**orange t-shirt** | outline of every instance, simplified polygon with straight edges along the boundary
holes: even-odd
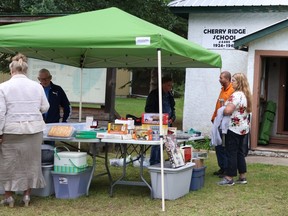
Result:
[[[221,107],[221,103],[220,103],[219,99],[223,99],[225,103],[226,101],[234,91],[233,86],[232,88],[232,83],[230,83],[227,88],[228,89],[224,89],[224,87],[221,88],[221,91],[218,98],[216,105],[215,110],[211,119],[212,122],[214,122],[214,120],[217,114],[217,110]]]

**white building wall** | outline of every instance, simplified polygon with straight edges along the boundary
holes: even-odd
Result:
[[[258,50],[276,50],[274,51],[288,50],[288,43],[284,43],[282,42],[287,40],[288,31],[287,29],[283,29],[260,39],[254,41],[250,44],[249,45],[249,50],[248,65],[254,65],[255,51]],[[273,60],[269,66],[269,77],[268,90],[267,100],[272,100],[272,101],[278,103],[279,88],[280,66],[280,62],[278,58],[277,58]],[[272,130],[272,135],[276,136],[277,126],[277,122],[278,116],[277,107]],[[248,71],[249,74],[253,74],[253,68],[249,66]]]
[[[183,131],[192,128],[202,131],[203,135],[210,135],[211,127],[211,117],[214,111],[215,106],[221,87],[219,81],[220,69],[187,69],[186,78],[185,95],[183,119]],[[246,28],[247,34],[251,33],[287,18],[288,13],[213,13],[209,14],[205,13],[191,13],[189,16],[189,20],[188,39],[203,46],[203,31],[204,27],[227,28],[235,27],[236,28]],[[254,56],[253,52],[247,52],[236,50],[224,50],[214,49],[214,51],[221,54],[222,58],[222,67],[221,71],[228,70],[233,74],[237,72],[241,72],[246,73],[250,84],[251,90],[253,89],[254,60]],[[275,49],[271,43],[271,48]]]

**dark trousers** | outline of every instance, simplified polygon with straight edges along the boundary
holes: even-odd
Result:
[[[160,163],[160,145],[154,145],[151,147],[150,160],[150,165],[152,165]]]
[[[150,157],[150,161],[149,159],[150,165],[152,165],[160,163],[161,159],[160,150],[160,145],[153,145],[151,148]],[[172,124],[168,124],[169,127],[172,127]]]
[[[43,143],[47,145],[52,145],[50,146],[55,147],[55,141],[43,141]]]
[[[227,155],[225,147],[221,146],[223,145],[217,145],[219,146],[215,146],[215,150],[217,159],[218,165],[219,166],[221,170],[225,171],[227,170],[227,166],[228,162]]]
[[[245,142],[243,142],[244,139],[246,135],[240,135],[228,130],[226,137],[225,147],[226,147],[228,163],[227,170],[227,176],[237,176],[237,169],[239,173],[239,174],[246,173],[247,171],[246,163],[245,158],[246,149]]]

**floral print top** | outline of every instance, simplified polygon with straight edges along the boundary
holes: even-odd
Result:
[[[249,127],[250,123],[248,118],[247,107],[247,101],[246,97],[244,93],[240,91],[235,91],[226,102],[225,105],[229,104],[230,103],[234,104],[236,108],[235,109],[231,116],[231,119],[229,125],[229,130],[230,130],[235,133],[241,135],[247,134],[249,131]]]

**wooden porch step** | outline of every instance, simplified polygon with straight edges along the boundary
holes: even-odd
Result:
[[[288,136],[282,137],[271,136],[269,140],[269,144],[275,144],[288,145]],[[287,147],[288,149],[288,146]]]

